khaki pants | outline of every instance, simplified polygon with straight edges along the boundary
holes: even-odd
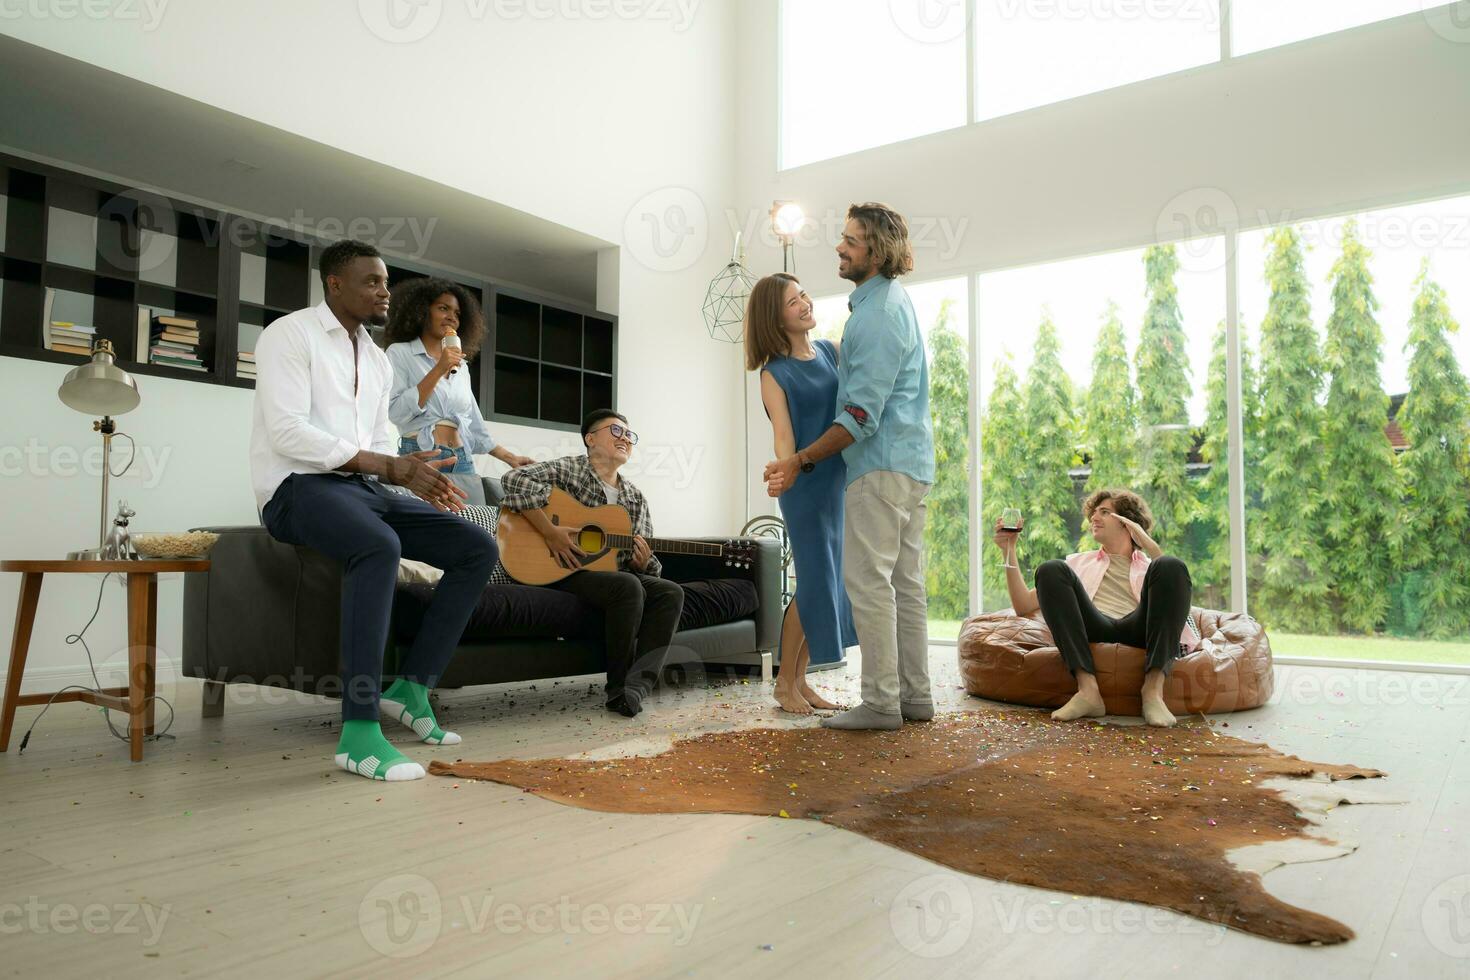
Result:
[[[924,562],[925,499],[930,486],[892,471],[869,471],[846,488],[843,572],[862,654],[862,701],[873,710],[890,714],[899,714],[901,703],[932,705],[928,663],[927,608]]]

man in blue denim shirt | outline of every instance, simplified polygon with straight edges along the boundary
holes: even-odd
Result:
[[[928,669],[927,600],[924,576],[925,498],[934,478],[934,455],[925,346],[911,302],[897,278],[914,268],[905,219],[883,204],[852,205],[838,250],[840,277],[856,283],[842,345],[835,423],[815,442],[789,457],[770,463],[764,471],[769,493],[776,497],[818,462],[842,451],[847,467],[843,572],[862,652],[862,704],[822,722],[825,728],[898,730],[904,720],[927,721],[934,716]]]

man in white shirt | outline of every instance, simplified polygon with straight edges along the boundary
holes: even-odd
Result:
[[[440,469],[454,460],[427,461],[435,451],[397,457],[387,423],[392,368],[363,325],[387,323],[389,296],[386,266],[374,246],[346,240],[326,248],[319,263],[326,301],[276,320],[261,336],[256,348],[257,376],[251,442],[252,480],[263,523],[275,539],[315,549],[343,563],[341,641],[343,730],[334,760],[342,769],[371,778],[393,781],[422,778],[425,769],[396,750],[381,734],[379,707],[429,744],[458,744],[460,736],[437,727],[427,696],[447,665],[498,557],[496,543],[484,530],[449,513],[461,509],[465,495]],[[425,561],[445,571],[399,679],[380,694],[382,664],[400,556]],[[406,488],[410,494],[388,490],[386,483]]]

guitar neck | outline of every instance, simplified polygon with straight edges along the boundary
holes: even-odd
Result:
[[[677,539],[649,538],[648,543],[652,551],[669,554],[681,554],[719,557],[723,555],[724,550],[722,545],[718,544]],[[633,549],[634,535],[608,534],[606,538],[609,546],[614,549],[629,550]]]

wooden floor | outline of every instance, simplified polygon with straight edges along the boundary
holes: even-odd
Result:
[[[1470,688],[1465,677],[1281,667],[1277,703],[1227,720],[1230,732],[1312,759],[1379,767],[1392,775],[1371,791],[1404,803],[1339,807],[1325,816],[1322,834],[1359,846],[1349,858],[1283,867],[1265,878],[1274,894],[1348,922],[1359,938],[1327,949],[1288,947],[1157,910],[956,875],[914,856],[814,822],[740,816],[618,816],[579,811],[496,785],[437,778],[397,785],[370,782],[332,769],[336,704],[263,688],[232,688],[224,719],[200,719],[198,683],[184,680],[162,687],[179,711],[170,739],[148,743],[145,762],[131,764],[94,709],[72,704],[53,707],[21,757],[15,746],[39,708],[21,709],[14,742],[0,769],[0,973],[51,977],[244,975],[261,976],[749,976],[1268,977],[1470,977]],[[437,750],[394,736],[410,757],[478,759],[647,751],[680,734],[742,726],[813,723],[777,719],[758,680],[662,692],[655,706],[634,722],[605,714],[590,678],[445,693],[440,720],[465,736],[463,746]],[[984,710],[958,688],[953,648],[933,649],[936,690],[944,710]],[[853,698],[859,673],[856,660],[845,669],[812,676],[828,695]]]

